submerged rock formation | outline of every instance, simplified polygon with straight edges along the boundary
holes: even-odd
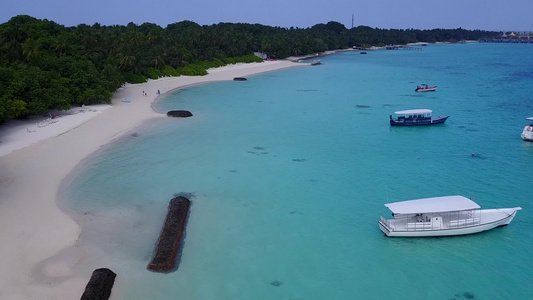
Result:
[[[81,300],[105,300],[109,299],[116,275],[111,269],[104,268],[94,270],[89,281],[81,298]]]
[[[152,259],[148,266],[149,270],[161,272],[169,272],[174,270],[176,263],[176,257],[178,253],[178,248],[184,232],[190,205],[189,199],[179,196],[170,200],[170,201],[165,222],[155,249],[153,258]]]
[[[172,117],[190,117],[194,115],[189,111],[183,110],[175,110],[167,112],[167,116]]]

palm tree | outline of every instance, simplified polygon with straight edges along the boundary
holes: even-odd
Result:
[[[59,35],[55,41],[55,51],[61,55],[62,55],[66,54],[68,49],[70,48],[70,44],[67,39],[66,36],[62,35],[60,37]]]
[[[149,61],[150,61],[150,65],[154,67],[155,69],[159,69],[165,65],[165,61],[164,60],[160,55],[155,55],[157,56],[152,56]]]
[[[136,63],[136,60],[135,56],[131,55],[128,55],[123,53],[119,53],[118,57],[119,69],[123,70],[124,71],[133,71],[134,68]]]
[[[42,56],[42,54],[40,50],[40,44],[39,42],[31,38],[26,40],[22,46],[23,51],[23,55],[27,61],[34,65],[37,63]]]

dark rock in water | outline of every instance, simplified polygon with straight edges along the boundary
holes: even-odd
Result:
[[[232,80],[237,81],[247,81],[247,78],[241,77],[236,77]]]
[[[116,275],[111,269],[104,268],[94,270],[89,281],[81,298],[81,300],[105,300],[109,299]]]
[[[272,281],[271,284],[273,286],[279,287],[279,286],[283,285],[283,282],[281,281]]]
[[[463,295],[464,298],[467,299],[475,299],[475,297],[473,293],[469,292],[464,292]]]
[[[176,257],[178,253],[178,247],[184,233],[190,205],[189,199],[179,196],[170,200],[167,214],[164,225],[155,249],[155,253],[151,261],[148,266],[149,270],[161,272],[168,272],[173,271],[176,265]]]
[[[172,117],[190,117],[194,115],[189,111],[181,110],[175,110],[167,112],[167,116]]]

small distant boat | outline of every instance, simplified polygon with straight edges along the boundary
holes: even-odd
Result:
[[[232,80],[237,81],[247,81],[247,78],[243,77],[236,77]]]
[[[495,209],[483,209],[476,203],[472,200],[462,196],[457,195],[455,196],[435,197],[397,202],[385,204],[392,212],[393,219],[387,219],[382,216],[380,217],[379,226],[382,232],[389,237],[415,237],[448,236],[463,235],[477,233],[498,227],[507,225],[512,221],[520,207]]]
[[[431,87],[426,84],[422,84],[418,86],[417,87],[415,90],[417,92],[422,92],[435,91],[437,90],[437,86],[433,86]]]
[[[361,54],[367,54],[367,52],[363,51],[361,52],[359,53]]]
[[[396,111],[395,114],[395,118],[390,114],[390,126],[410,126],[429,125],[440,124],[445,122],[449,116],[444,116],[432,117],[432,110],[426,109],[410,109],[412,110]]]
[[[315,60],[311,62],[311,65],[316,66],[317,65],[321,65],[321,64],[320,60]]]
[[[525,126],[521,135],[522,139],[525,141],[533,141],[533,123],[530,124]],[[526,118],[526,120],[533,121],[533,117],[528,117],[530,118]]]

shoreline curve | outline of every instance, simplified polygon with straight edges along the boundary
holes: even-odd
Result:
[[[80,233],[80,228],[76,221],[61,209],[58,204],[64,181],[84,160],[103,146],[112,142],[148,120],[166,116],[152,110],[152,103],[156,101],[158,89],[162,94],[186,87],[210,82],[232,80],[236,77],[243,77],[307,65],[284,60],[257,63],[229,65],[224,67],[209,70],[206,76],[186,76],[162,78],[141,84],[127,85],[119,89],[114,93],[111,105],[95,106],[94,111],[62,116],[55,122],[31,131],[40,120],[31,120],[0,130],[0,140],[10,136],[0,144],[0,238],[3,242],[0,251],[0,299],[71,299],[80,297],[91,274],[73,274],[72,267],[83,257],[83,249],[77,249],[76,241]],[[123,99],[132,99],[128,103]]]

